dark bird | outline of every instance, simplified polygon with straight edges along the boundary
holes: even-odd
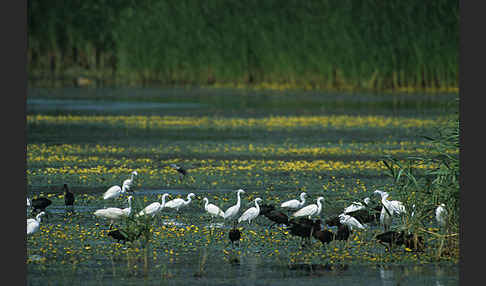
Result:
[[[39,211],[45,211],[46,207],[47,207],[52,204],[52,201],[46,198],[41,197],[41,198],[32,199],[31,201],[32,213],[35,213]]]
[[[314,230],[312,236],[320,241],[324,244],[331,242],[333,239],[334,241],[335,234],[331,231],[327,229],[323,230]]]
[[[182,175],[181,179],[187,174],[187,170],[180,166],[176,164],[170,164],[171,169],[172,168],[178,172]]]
[[[379,219],[381,211],[381,206],[378,205],[371,208],[366,208],[353,211],[346,213],[346,214],[351,216],[358,220],[361,224],[376,223],[376,225],[379,221]],[[326,220],[325,223],[330,226],[339,226],[339,215],[338,215]]]
[[[411,233],[407,234],[403,231],[398,232],[394,231],[386,231],[386,232],[376,235],[375,238],[377,242],[385,246],[390,252],[394,245],[398,246],[403,245],[408,248],[415,251],[423,251],[424,247],[423,238],[419,236],[415,239],[415,235]],[[384,244],[388,242],[388,245]]]
[[[121,232],[120,230],[116,229],[114,230],[110,230],[107,235],[111,237],[116,240],[119,244],[121,242],[124,243],[128,240],[128,236]]]
[[[65,205],[68,206],[73,206],[75,200],[74,195],[73,193],[69,191],[67,184],[63,184],[65,185],[63,187],[65,192],[64,195]]]
[[[289,225],[286,229],[292,235],[301,237],[303,247],[306,243],[310,243],[310,238],[314,231],[320,230],[321,220],[316,220],[314,221],[304,217],[300,217],[302,218],[288,220]]]
[[[273,224],[268,228],[270,228],[277,224],[282,224],[289,225],[289,219],[287,215],[280,211],[276,210],[274,206],[269,204],[265,204],[261,206],[260,207],[260,215],[264,216],[273,222]]]
[[[238,242],[238,247],[239,245],[239,241],[241,238],[241,232],[236,228],[237,224],[235,221],[234,226],[229,232],[229,238],[233,247],[234,243],[234,242]]]
[[[269,212],[273,210],[275,210],[275,206],[270,204],[261,204],[260,207],[260,215],[264,215]]]
[[[117,240],[118,243],[122,242],[123,244],[127,241],[133,241],[141,236],[141,232],[139,232],[135,235],[131,236],[124,231],[120,231],[119,229],[114,229],[116,230],[110,230],[107,235],[111,237],[116,240]]]
[[[347,241],[351,233],[349,227],[343,224],[339,223],[338,226],[338,230],[334,238],[336,240],[343,241]]]
[[[392,246],[395,245],[403,245],[405,236],[403,231],[399,232],[393,231],[386,231],[375,236],[376,241],[381,244],[385,246],[387,249],[391,250]],[[388,245],[384,244],[388,242]]]

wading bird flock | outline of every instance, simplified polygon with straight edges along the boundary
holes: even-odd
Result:
[[[299,198],[283,202],[277,207],[272,204],[260,204],[263,200],[258,197],[253,200],[254,206],[247,209],[240,216],[241,195],[246,193],[243,189],[236,190],[236,204],[224,210],[209,201],[207,197],[203,197],[203,210],[209,215],[211,220],[220,218],[225,222],[234,224],[228,234],[231,244],[238,243],[241,238],[241,233],[237,225],[247,221],[249,226],[257,217],[262,216],[271,221],[270,228],[276,225],[282,225],[287,233],[300,237],[303,245],[307,245],[312,237],[326,244],[332,241],[347,241],[354,230],[368,230],[370,224],[380,224],[385,231],[375,236],[376,241],[391,250],[392,246],[404,245],[413,250],[423,250],[424,244],[422,237],[418,237],[412,233],[391,230],[394,216],[400,218],[407,212],[403,203],[396,200],[388,200],[389,195],[386,191],[376,190],[372,193],[381,197],[380,204],[372,206],[369,196],[358,202],[353,202],[339,214],[324,221],[325,228],[323,229],[320,217],[325,199],[322,195],[316,199],[314,204],[305,205],[306,201],[306,193],[302,192]],[[128,237],[124,232],[117,229],[112,230],[113,223],[131,215],[133,195],[128,195],[127,200],[128,208],[107,207],[94,211],[93,216],[111,221],[110,222],[108,235],[119,242],[132,241],[140,236]],[[165,201],[170,193],[163,193],[160,204],[158,201],[151,203],[140,211],[134,214],[135,217],[146,216],[154,217],[166,208],[175,209],[178,213],[190,204],[195,194],[190,192],[185,199],[181,198]],[[31,208],[31,213],[34,214],[40,211],[35,217],[27,219],[27,235],[32,235],[39,230],[42,215],[46,215],[46,208],[53,202],[46,198],[27,199],[27,208]],[[124,180],[122,186],[115,185],[107,189],[102,196],[103,201],[116,198],[131,190],[137,172],[133,171],[128,179]],[[446,227],[447,215],[446,205],[442,203],[435,209],[435,217],[438,224],[441,228]],[[73,206],[75,201],[73,193],[69,191],[67,184],[63,184],[65,206]],[[184,177],[187,171],[181,167],[173,164],[172,168],[179,172]],[[337,227],[337,231],[332,231],[329,227]]]

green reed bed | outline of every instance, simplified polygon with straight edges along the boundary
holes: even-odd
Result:
[[[382,3],[371,1],[304,1],[247,1],[243,3],[231,1],[179,1],[175,2],[145,1],[96,4],[90,2],[66,3],[29,1],[29,27],[28,70],[32,77],[43,77],[50,73],[75,78],[84,73],[95,78],[116,79],[124,84],[157,83],[165,85],[185,84],[223,86],[248,86],[279,89],[293,88],[316,89],[442,89],[458,89],[458,40],[459,6],[457,1],[389,1]],[[93,25],[98,28],[95,34],[92,29]]]

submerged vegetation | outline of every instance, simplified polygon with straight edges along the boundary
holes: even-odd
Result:
[[[299,1],[151,1],[68,1],[28,1],[28,73],[31,81],[59,78],[77,85],[87,85],[99,83],[130,85],[204,85],[220,87],[252,87],[270,89],[290,89],[385,90],[414,91],[418,89],[458,92],[459,1],[450,0],[422,1],[329,1],[325,0]]]

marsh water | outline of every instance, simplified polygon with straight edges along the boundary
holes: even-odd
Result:
[[[122,284],[139,285],[375,285],[459,285],[459,265],[454,263],[446,263],[356,264],[350,263],[329,267],[321,263],[312,266],[295,264],[266,255],[267,249],[260,245],[244,245],[237,256],[235,250],[226,243],[216,249],[204,248],[179,249],[180,256],[173,260],[168,258],[150,262],[148,268],[140,269],[144,264],[138,260],[139,269],[135,271],[127,265],[127,259],[107,259],[103,254],[128,248],[130,244],[115,247],[116,241],[105,238],[96,240],[89,236],[81,241],[72,241],[72,245],[61,245],[53,247],[59,251],[81,245],[90,248],[89,258],[78,263],[68,259],[50,260],[37,249],[57,242],[34,242],[47,232],[42,231],[27,239],[27,255],[31,262],[27,266],[27,285],[63,284],[86,285]],[[26,105],[27,115],[45,114],[50,115],[153,115],[238,117],[297,116],[340,114],[363,115],[381,115],[393,117],[432,118],[457,112],[456,94],[362,94],[277,91],[259,91],[193,88],[29,88]],[[54,203],[48,208],[49,216],[42,223],[43,230],[62,229],[70,224],[85,228],[88,232],[107,231],[107,223],[94,227],[100,221],[91,216],[94,210],[105,206],[105,202],[93,198],[101,195],[99,186],[76,186],[76,195],[86,194],[86,199],[80,199],[69,214],[63,204],[63,200],[56,198],[60,193],[58,188],[38,183],[27,186],[29,196],[52,194]],[[97,137],[81,126],[76,126],[71,132],[82,130],[81,134],[66,134],[60,129],[29,126],[27,132],[28,144],[91,144],[104,137]],[[166,188],[149,188],[141,186],[134,195],[135,199],[147,197],[151,200],[166,192],[174,196],[183,196],[196,188],[186,185],[179,185]],[[330,140],[345,140],[349,141],[370,140],[379,133],[368,133],[361,130],[335,130],[328,134]],[[186,227],[191,225],[191,221],[200,218],[200,201],[197,206],[191,207],[184,219],[171,218],[170,213],[163,216],[161,220],[169,225]],[[228,196],[233,200],[233,189],[222,187],[208,188],[198,187],[198,196]],[[172,136],[183,143],[184,130],[171,133],[146,135],[137,142],[152,144],[164,136]],[[254,133],[246,134],[245,140],[256,138],[262,143],[283,140],[292,133],[275,133],[276,137],[262,135],[257,137]],[[192,140],[200,140],[206,143],[220,140],[214,136],[226,131],[202,130],[196,139],[192,133]],[[411,134],[387,130],[388,140],[417,139]],[[222,250],[238,257],[237,263],[230,263],[221,257]],[[230,227],[205,221],[204,225],[227,231]],[[162,252],[170,246],[161,242],[153,246]],[[385,180],[381,177],[370,177],[369,180]],[[204,275],[198,275],[202,264],[204,269]],[[258,231],[258,224],[249,228]],[[92,250],[104,249],[98,254]],[[330,210],[326,210],[323,215],[329,215]],[[233,134],[229,138],[240,138]],[[297,243],[289,245],[298,247]]]

